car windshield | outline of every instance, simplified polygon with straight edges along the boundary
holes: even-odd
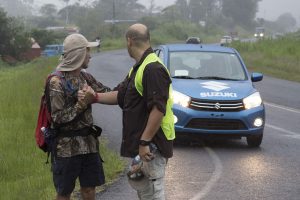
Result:
[[[246,76],[240,61],[236,54],[227,53],[211,52],[170,52],[170,56],[169,69],[172,77],[182,79],[205,79],[228,80],[245,80]]]

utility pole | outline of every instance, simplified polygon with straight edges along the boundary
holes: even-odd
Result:
[[[66,26],[68,26],[69,20],[69,5],[68,7],[69,3],[68,5],[69,1],[66,1]]]
[[[113,21],[112,24],[113,22],[112,27],[113,25],[112,30],[112,35],[114,39],[115,35],[115,0],[113,0],[113,18],[112,16]]]
[[[65,6],[66,14],[66,21],[65,19],[66,27],[68,25],[69,21],[69,1],[71,0],[60,0],[66,3],[66,8]]]

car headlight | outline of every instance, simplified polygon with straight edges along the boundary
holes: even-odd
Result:
[[[251,95],[243,99],[243,104],[244,102],[245,109],[249,109],[257,107],[261,105],[262,104],[262,100],[260,95],[259,92],[256,92]]]
[[[174,104],[178,104],[184,107],[187,107],[189,105],[191,98],[188,96],[181,93],[177,91],[173,90],[173,94],[172,92],[173,98],[173,102]]]
[[[263,37],[265,35],[262,33],[260,33],[260,37]]]
[[[255,32],[254,36],[257,37],[258,36]]]

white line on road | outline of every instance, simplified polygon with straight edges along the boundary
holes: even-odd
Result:
[[[287,130],[283,128],[278,127],[273,125],[267,124],[265,124],[266,127],[271,128],[275,130],[283,132],[289,134],[287,135],[282,135],[285,136],[291,137],[296,139],[300,139],[300,134],[292,131]]]
[[[205,147],[205,149],[208,153],[209,155],[212,159],[215,166],[215,170],[213,173],[213,174],[209,180],[199,193],[198,193],[192,198],[189,200],[200,200],[204,198],[211,190],[218,180],[220,179],[223,169],[222,163],[217,155],[211,148]],[[264,126],[286,133],[290,135],[285,135],[283,136],[288,136],[293,138],[300,139],[300,135],[297,133],[275,126],[268,124],[267,124]],[[278,105],[271,103],[265,102],[265,106],[266,105],[277,108],[296,113],[300,114],[300,110],[295,109]]]
[[[281,109],[292,112],[299,114],[300,114],[300,110],[288,107],[275,104],[267,102],[264,102],[265,105]]]
[[[271,128],[278,131],[289,134],[287,135],[282,135],[281,133],[281,136],[285,136],[297,139],[300,139],[300,134],[292,131],[287,130],[283,128],[278,127],[270,124],[265,124],[266,127]],[[278,105],[273,103],[265,102],[264,104],[268,106],[277,108],[292,112],[299,114],[300,114],[300,110],[284,106]]]
[[[213,162],[215,166],[215,170],[212,175],[208,182],[206,184],[201,190],[199,193],[198,193],[192,198],[189,200],[199,200],[205,197],[210,191],[215,184],[220,178],[223,170],[223,167],[221,161],[217,155],[211,148],[205,147],[205,149],[208,153],[210,157],[211,157]]]

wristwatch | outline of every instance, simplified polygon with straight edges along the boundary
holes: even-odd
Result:
[[[150,145],[151,141],[139,140],[139,145],[143,146],[147,146]]]

